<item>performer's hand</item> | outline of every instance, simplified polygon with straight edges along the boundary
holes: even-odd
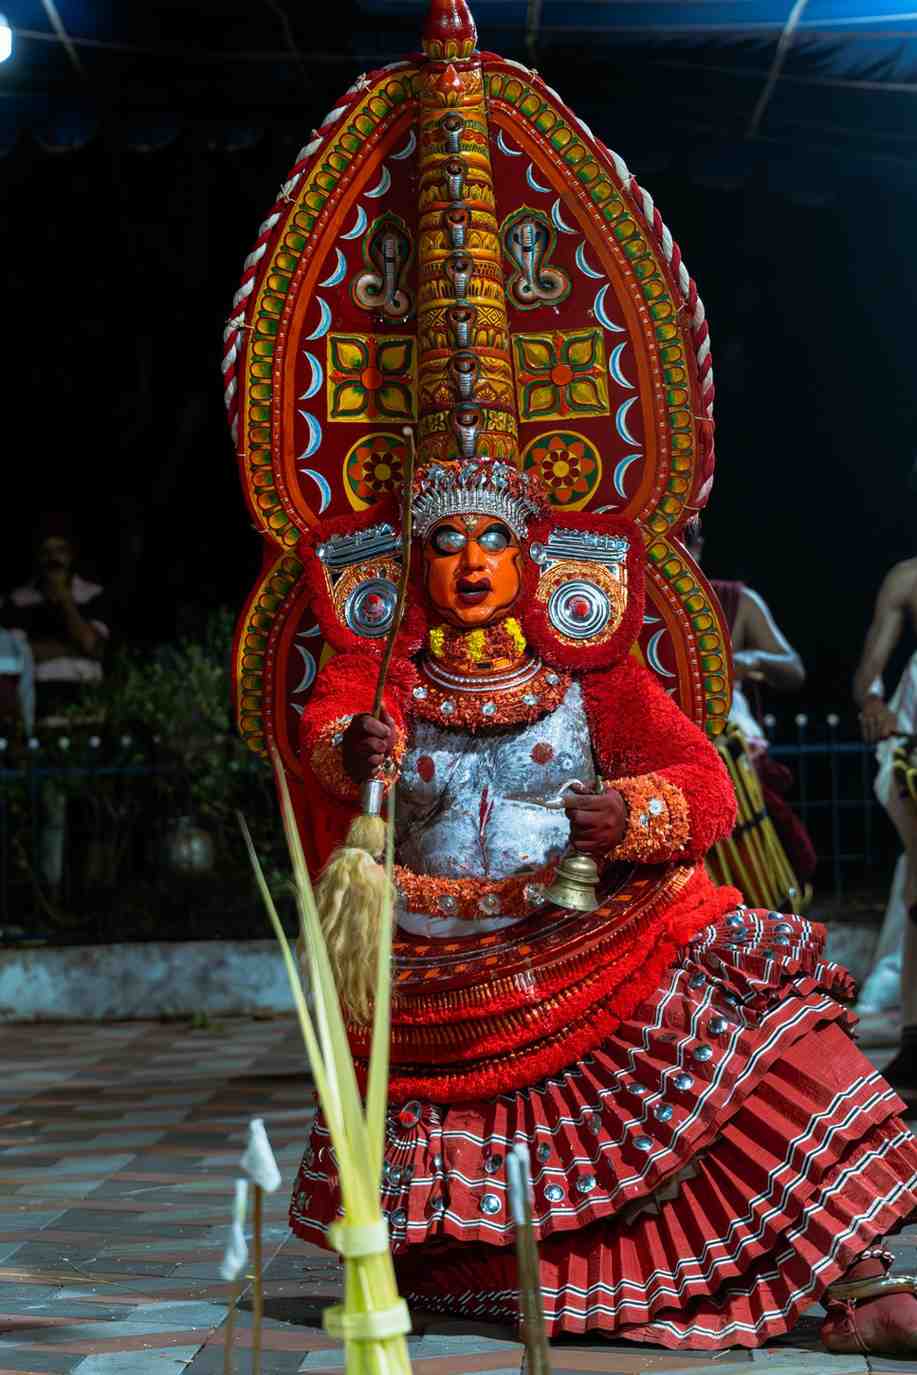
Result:
[[[898,729],[897,718],[880,696],[870,695],[865,700],[860,716],[861,731],[864,741],[869,744],[873,744],[896,733]]]
[[[583,784],[575,783],[570,787],[571,796],[565,807],[571,830],[571,844],[578,852],[596,857],[603,857],[616,847],[624,837],[627,819],[625,802],[620,792],[613,789],[599,793],[592,793]]]
[[[364,783],[378,771],[393,748],[395,741],[395,723],[383,706],[380,720],[364,712],[354,717],[344,733],[342,744],[342,759],[344,768],[349,777],[358,784]]]

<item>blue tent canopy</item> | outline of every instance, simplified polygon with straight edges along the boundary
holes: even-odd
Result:
[[[640,0],[472,0],[482,45],[535,66],[604,137],[640,168],[678,165],[691,176],[728,185],[756,176],[794,194],[826,194],[844,177],[866,173],[917,181],[917,0]],[[314,121],[359,71],[397,59],[416,47],[426,0],[340,0],[328,7],[296,0],[210,0],[198,8],[179,0],[135,4],[84,0],[1,0],[14,31],[13,59],[0,67],[0,147],[8,149],[27,131],[48,152],[79,148],[102,132],[137,150],[156,150],[189,129],[217,147],[242,148],[279,123],[298,131]]]

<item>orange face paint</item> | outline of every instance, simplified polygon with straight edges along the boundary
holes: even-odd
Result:
[[[522,583],[522,552],[518,539],[508,526],[489,515],[462,515],[443,519],[431,528],[424,543],[425,585],[430,602],[442,621],[472,630],[494,624],[507,615],[519,597]]]

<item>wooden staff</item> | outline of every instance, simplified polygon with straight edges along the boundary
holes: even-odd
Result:
[[[224,1375],[233,1375],[233,1355],[236,1311],[242,1292],[243,1285],[241,1281],[236,1281],[230,1300],[224,1327],[224,1354],[223,1367]]]
[[[253,1287],[252,1375],[260,1375],[264,1303],[263,1268],[263,1188],[256,1183],[254,1189],[253,1224],[254,1229],[253,1244],[254,1279]]]
[[[386,849],[387,833],[382,811],[386,788],[384,775],[371,778],[362,787],[360,812],[351,823],[344,844],[332,853],[316,886],[315,899],[323,931],[334,934],[329,940],[329,953],[339,993],[354,1019],[363,1022],[370,1022],[376,954],[384,904],[392,899],[390,880],[381,861]],[[402,561],[392,622],[388,632],[375,687],[372,716],[379,719],[385,687],[406,604],[410,572],[412,529],[412,492],[415,450],[413,431],[406,427],[404,433],[408,443],[402,483]]]
[[[378,676],[372,712],[373,717],[379,719],[387,676],[389,671],[395,643],[403,618],[406,603],[411,561],[411,545],[413,530],[413,481],[415,465],[415,443],[413,429],[405,425],[403,434],[407,441],[407,457],[403,467],[402,494],[402,563],[392,624],[388,633]]]
[[[510,1208],[515,1227],[516,1250],[523,1334],[526,1352],[527,1375],[551,1375],[551,1363],[545,1327],[537,1245],[531,1209],[532,1189],[528,1149],[518,1141],[510,1149],[506,1158]]]

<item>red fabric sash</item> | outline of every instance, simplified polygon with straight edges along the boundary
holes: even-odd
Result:
[[[742,900],[737,890],[713,885],[700,865],[672,864],[612,872],[600,907],[591,914],[571,913],[550,907],[507,929],[458,940],[423,940],[402,935],[396,943],[393,997],[390,1095],[394,1102],[416,1097],[447,1103],[467,1101],[530,1085],[560,1070],[599,1045],[654,987],[683,944]],[[368,1027],[350,1026],[349,1035],[359,1074],[365,1076],[370,1039]]]

